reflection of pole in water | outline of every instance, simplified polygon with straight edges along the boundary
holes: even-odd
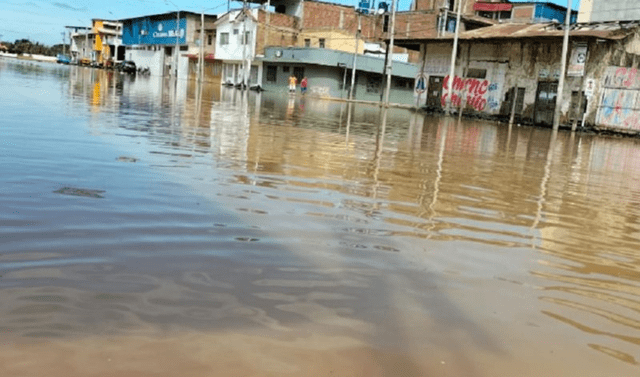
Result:
[[[380,183],[379,180],[379,174],[381,161],[381,157],[383,148],[384,141],[384,137],[386,130],[387,114],[388,108],[384,106],[382,113],[381,120],[376,137],[376,147],[373,162],[374,162],[373,179],[374,183],[372,189],[372,198],[374,202],[369,215],[373,215],[373,212],[378,209],[378,204],[376,201]]]
[[[351,116],[353,103],[348,103],[347,106],[348,109],[347,114],[347,120],[346,131],[345,144],[348,146],[349,141],[349,137],[351,121]]]
[[[550,176],[551,163],[553,159],[555,145],[558,132],[557,129],[552,131],[544,169],[544,174],[541,181],[540,188],[540,194],[537,203],[537,209],[536,216],[532,225],[530,229],[533,231],[538,225],[541,219],[544,202],[547,191],[547,187]]]
[[[427,238],[430,238],[432,231],[435,227],[435,223],[433,220],[436,214],[435,211],[435,205],[437,202],[439,191],[439,187],[442,176],[444,153],[450,118],[444,116],[443,121],[442,133],[440,141],[437,166],[436,171],[436,178],[434,181],[433,196],[432,201],[429,205],[429,213],[430,211],[429,220],[430,225],[428,231]]]
[[[419,150],[420,145],[422,137],[422,133],[424,124],[424,116],[421,116],[415,111],[410,121],[410,125],[408,139],[409,148],[412,152],[415,150]]]
[[[339,124],[339,128],[338,132],[340,133],[342,125],[342,121],[344,108],[344,104],[342,102],[340,105],[340,111]]]

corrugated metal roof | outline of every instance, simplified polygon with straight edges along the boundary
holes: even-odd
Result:
[[[527,24],[513,23],[503,23],[460,33],[459,40],[508,39],[537,38],[561,38],[564,34],[563,25],[555,23]],[[571,27],[570,34],[571,37],[588,37],[613,40],[617,40],[622,39],[638,28],[639,22],[622,24],[618,23],[576,24]],[[452,40],[454,37],[453,32],[442,37],[428,38],[403,38],[398,40],[398,44],[413,44],[425,41]]]

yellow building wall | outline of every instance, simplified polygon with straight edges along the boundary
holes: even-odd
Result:
[[[356,39],[354,35],[341,30],[327,29],[320,29],[316,30],[306,29],[298,36],[298,43],[300,47],[305,47],[305,39],[310,39],[310,47],[319,48],[319,39],[324,38],[325,40],[325,48],[353,53],[355,48]],[[361,54],[364,52],[364,41],[360,40],[358,44],[358,53]]]

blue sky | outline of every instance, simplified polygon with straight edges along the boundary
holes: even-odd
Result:
[[[226,11],[227,0],[2,0],[0,7],[0,41],[14,41],[18,39],[25,38],[49,45],[57,44],[62,42],[62,34],[65,25],[84,26],[90,26],[91,18],[117,19],[172,11],[178,9],[196,11],[207,9],[207,13],[218,13]],[[399,0],[399,10],[408,10],[412,0]],[[355,5],[358,0],[323,0],[350,5]],[[550,2],[566,5],[566,0],[550,0]],[[231,7],[239,7],[242,3],[232,2]],[[573,0],[573,8],[577,9],[578,0]]]

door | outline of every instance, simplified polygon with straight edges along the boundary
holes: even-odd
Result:
[[[427,101],[426,106],[431,109],[435,108],[440,109],[441,107],[441,101],[443,86],[442,88],[444,77],[440,76],[430,76],[428,85],[427,94]]]
[[[553,123],[555,109],[558,83],[556,82],[539,82],[536,96],[536,100],[534,116],[534,124],[552,125]]]

